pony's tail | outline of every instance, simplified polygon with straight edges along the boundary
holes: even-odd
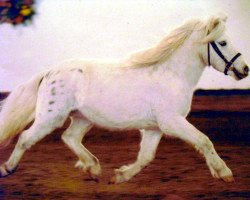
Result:
[[[4,102],[3,107],[0,113],[0,147],[6,146],[14,136],[21,132],[29,123],[33,121],[35,114],[35,110],[37,98],[38,89],[45,73],[41,73],[36,76],[26,83],[21,85],[14,89]]]

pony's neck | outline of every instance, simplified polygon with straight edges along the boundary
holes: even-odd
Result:
[[[205,45],[200,44],[196,43],[197,39],[196,40],[193,38],[197,38],[197,34],[193,34],[172,56],[171,58],[164,63],[161,64],[162,68],[164,69],[164,68],[171,71],[179,77],[183,82],[188,87],[193,90],[194,90],[204,70],[206,65],[203,60],[202,56],[205,52]]]

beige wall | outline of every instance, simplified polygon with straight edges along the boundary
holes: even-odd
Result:
[[[157,42],[168,31],[189,17],[202,17],[220,11],[224,11],[228,13],[228,32],[239,51],[243,53],[246,60],[250,63],[250,0],[150,0],[139,0],[135,1],[129,0],[107,0],[103,1],[91,0],[42,0],[37,6],[38,13],[33,24],[26,27],[21,26],[17,27],[12,27],[6,24],[0,26],[0,91],[7,90],[11,90],[17,85],[25,81],[37,72],[42,70],[65,59],[77,57],[118,58],[125,56],[129,52],[142,48],[147,47]],[[206,70],[198,86],[202,88],[250,88],[250,78],[237,83],[234,80],[219,73],[218,73],[211,68]]]

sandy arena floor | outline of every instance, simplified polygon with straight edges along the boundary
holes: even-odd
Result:
[[[26,153],[16,173],[9,177],[0,180],[0,200],[7,200],[28,199],[37,200],[35,199],[44,200],[48,199],[67,200],[84,199],[89,200],[93,199],[114,200],[124,199],[131,200],[147,199],[148,200],[160,200],[164,199],[175,200],[191,199],[212,200],[221,199],[244,200],[250,199],[250,156],[249,158],[250,147],[244,144],[238,145],[232,144],[214,143],[218,152],[234,173],[235,183],[226,183],[212,178],[204,160],[189,146],[178,140],[168,138],[161,141],[156,158],[151,164],[138,175],[129,182],[116,185],[108,185],[109,180],[113,174],[113,169],[119,167],[124,164],[128,164],[134,161],[138,152],[139,138],[135,137],[126,138],[118,136],[115,140],[107,132],[103,136],[97,140],[94,138],[87,138],[84,143],[89,150],[99,158],[103,172],[99,183],[93,182],[85,175],[73,167],[75,163],[76,158],[60,140],[46,140],[39,143]],[[14,145],[0,151],[0,163],[7,159]]]

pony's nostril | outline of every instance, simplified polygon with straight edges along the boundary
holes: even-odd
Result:
[[[248,74],[249,70],[249,67],[247,66],[245,66],[244,69],[243,69],[245,74]]]

